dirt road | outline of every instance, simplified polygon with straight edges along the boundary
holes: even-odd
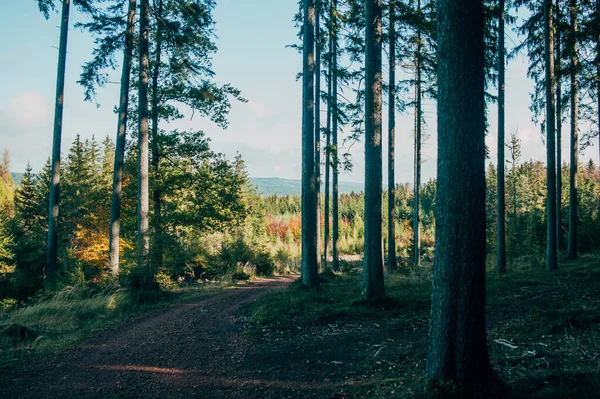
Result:
[[[260,366],[251,376],[243,365],[251,338],[243,333],[243,324],[236,320],[236,310],[272,290],[285,288],[294,280],[293,276],[256,281],[250,285],[226,291],[192,303],[174,304],[119,324],[74,347],[2,372],[0,379],[0,398],[100,397],[105,398],[167,398],[190,397],[212,398],[293,397],[296,390],[271,380],[260,380]]]

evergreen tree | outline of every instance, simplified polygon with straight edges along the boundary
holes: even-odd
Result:
[[[302,84],[303,91],[302,126],[302,280],[304,285],[310,288],[315,288],[319,286],[317,252],[316,224],[317,222],[316,205],[317,194],[315,184],[314,149],[314,53],[315,12],[313,0],[304,0],[303,7],[303,61]]]
[[[506,271],[505,216],[506,209],[505,204],[505,36],[505,0],[500,0],[498,6],[498,66],[498,168],[497,191],[497,263],[496,268],[499,273],[503,273]]]
[[[139,63],[138,124],[138,227],[137,253],[138,251],[138,266],[140,270],[147,270],[148,266],[149,244],[149,172],[148,168],[149,156],[148,86],[149,82],[149,46],[150,24],[150,8],[148,0],[140,0]]]
[[[570,146],[570,163],[569,186],[570,199],[569,200],[569,234],[567,256],[568,259],[577,259],[577,211],[578,201],[577,196],[578,184],[577,180],[578,170],[578,158],[579,148],[578,131],[579,127],[578,123],[579,119],[579,86],[578,75],[579,71],[578,52],[578,9],[577,0],[570,0],[569,3],[571,27],[569,41],[570,65],[570,83],[571,113]]]
[[[388,253],[387,260],[388,270],[397,270],[396,251],[395,216],[395,193],[396,189],[395,176],[395,119],[396,105],[395,101],[396,97],[396,43],[397,39],[396,34],[396,5],[395,0],[389,0],[389,6],[388,25],[389,31],[389,70],[388,113],[388,209]]]
[[[17,213],[23,222],[23,228],[25,232],[30,232],[32,229],[36,220],[35,199],[35,177],[32,171],[30,162],[28,161],[23,178],[19,187],[17,188],[15,198],[15,204]]]
[[[436,209],[436,251],[434,264],[433,285],[427,366],[427,376],[433,382],[451,383],[463,397],[490,397],[497,392],[498,384],[490,363],[486,341],[485,304],[485,152],[484,25],[483,2],[476,0],[463,1],[439,0],[438,5],[438,88],[438,185]],[[469,15],[469,23],[465,24],[465,15]],[[466,145],[470,151],[463,151]]]
[[[382,5],[381,0],[366,0],[365,15],[365,109],[365,162],[366,166],[365,175],[365,241],[364,256],[363,289],[365,297],[371,300],[382,299],[385,295],[383,273],[382,233],[382,107]]]
[[[558,269],[557,258],[556,235],[556,182],[555,121],[555,86],[553,20],[553,5],[551,0],[544,0],[543,8],[544,14],[544,43],[546,107],[547,175],[547,206],[546,210],[547,222],[547,239],[546,270],[554,270]]]

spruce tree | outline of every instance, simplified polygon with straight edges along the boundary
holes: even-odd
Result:
[[[490,363],[486,339],[485,304],[485,247],[486,243],[485,208],[485,152],[484,25],[483,4],[482,0],[469,0],[458,2],[451,0],[439,0],[438,5],[438,163],[436,214],[436,250],[434,263],[427,374],[429,380],[435,383],[452,384],[462,397],[491,397],[497,393],[497,381]],[[470,23],[465,24],[465,15]]]
[[[365,234],[363,281],[363,293],[368,300],[377,300],[385,297],[383,271],[382,234],[382,5],[381,0],[366,0],[365,15],[365,144]]]
[[[314,162],[314,52],[315,42],[314,38],[315,26],[315,13],[313,0],[304,0],[303,7],[303,61],[302,84],[302,195],[302,264],[301,268],[302,274],[302,282],[306,287],[315,288],[319,286],[317,251],[316,222],[317,224],[316,203],[315,171]]]

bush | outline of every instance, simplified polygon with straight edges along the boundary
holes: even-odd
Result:
[[[256,268],[256,274],[264,276],[273,276],[276,268],[275,263],[269,253],[265,251],[260,251],[255,257],[253,263]]]

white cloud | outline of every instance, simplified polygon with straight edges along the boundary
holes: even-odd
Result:
[[[9,111],[7,116],[11,125],[18,129],[22,129],[40,127],[48,124],[51,116],[51,106],[47,100],[41,93],[34,91],[27,91],[10,99],[8,107]]]

